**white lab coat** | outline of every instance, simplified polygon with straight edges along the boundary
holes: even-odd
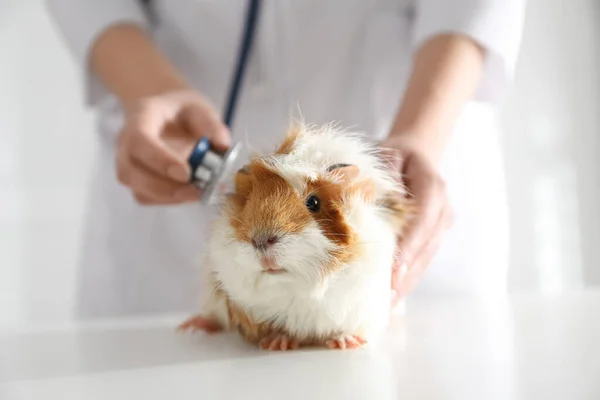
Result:
[[[340,121],[342,125],[369,133],[378,139],[386,136],[401,97],[415,49],[431,35],[451,31],[468,35],[483,45],[488,52],[483,79],[475,97],[460,116],[442,167],[456,215],[455,223],[417,292],[432,293],[461,290],[500,294],[505,288],[508,262],[507,211],[494,108],[511,77],[518,53],[525,0],[302,0],[264,0],[254,53],[251,58],[233,129],[234,138],[248,142],[255,150],[271,150],[281,138],[297,105],[306,121],[317,123]],[[197,204],[165,207],[143,207],[136,204],[127,189],[118,184],[114,170],[115,138],[124,120],[117,103],[88,68],[88,53],[95,38],[111,24],[128,20],[150,30],[157,45],[193,85],[222,111],[234,66],[244,18],[244,0],[153,0],[157,23],[152,25],[137,0],[48,0],[49,9],[82,71],[87,104],[95,108],[98,116],[99,151],[90,189],[86,231],[79,278],[78,311],[81,318],[145,313],[190,312],[196,308],[200,280],[198,268],[213,210]]]

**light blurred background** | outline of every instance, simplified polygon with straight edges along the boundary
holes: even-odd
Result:
[[[600,2],[596,0],[529,0],[521,54],[514,86],[502,111],[503,139],[511,215],[511,248],[510,291],[532,290],[552,293],[600,283]],[[87,182],[96,140],[91,113],[83,108],[80,75],[40,0],[0,0],[0,325],[62,323],[71,319],[77,258]]]

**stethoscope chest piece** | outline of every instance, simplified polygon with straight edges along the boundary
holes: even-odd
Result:
[[[198,141],[188,159],[188,163],[190,167],[190,181],[202,191],[201,202],[205,204],[214,205],[218,203],[220,198],[226,194],[231,170],[240,153],[241,147],[240,143],[234,143],[224,154],[217,151],[212,147],[210,141],[204,137]]]

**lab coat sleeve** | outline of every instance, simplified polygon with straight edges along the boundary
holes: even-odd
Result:
[[[475,101],[494,102],[499,99],[512,79],[520,46],[525,9],[526,0],[416,0],[415,18],[413,29],[413,44],[415,49],[419,47],[426,41],[436,35],[446,33],[455,33],[464,35],[474,40],[486,50],[486,58],[481,82],[475,94]]]
[[[136,0],[46,0],[47,8],[66,44],[81,69],[83,76],[84,97],[86,105],[95,106],[109,93],[91,69],[89,61],[91,49],[95,41],[103,31],[117,23],[133,23],[146,30],[150,28],[150,22],[141,2]]]

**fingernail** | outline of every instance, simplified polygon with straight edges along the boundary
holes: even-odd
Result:
[[[229,147],[231,144],[231,139],[227,136],[223,137],[222,136],[219,140],[220,144],[226,147]]]
[[[220,132],[211,139],[212,144],[216,147],[219,148],[224,149],[228,149],[231,145],[231,140],[230,136],[229,131],[225,129],[224,131]]]
[[[216,148],[221,150],[224,151],[228,150],[231,146],[231,142],[226,140],[220,140],[222,141],[217,141],[212,144],[216,147]]]
[[[174,165],[175,166],[170,166],[167,170],[167,176],[176,181],[181,182],[187,182],[189,178],[187,171],[183,167]]]

